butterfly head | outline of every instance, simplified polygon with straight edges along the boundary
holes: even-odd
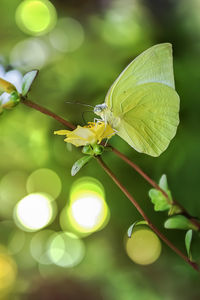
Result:
[[[104,114],[105,116],[105,111],[106,111],[108,107],[107,106],[104,102],[103,104],[96,105],[94,108],[94,113],[102,118],[103,118]]]

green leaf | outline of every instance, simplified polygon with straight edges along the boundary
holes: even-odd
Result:
[[[151,189],[149,192],[149,196],[151,199],[151,201],[154,205],[154,210],[157,211],[163,211],[168,210],[171,208],[172,198],[170,190],[168,188],[167,179],[166,175],[162,175],[160,179],[159,184],[160,188],[162,188],[168,195],[169,200],[167,200],[165,196],[162,193],[162,192],[156,189]],[[168,202],[170,201],[171,203]]]
[[[33,70],[29,72],[24,75],[22,82],[22,96],[26,96],[28,92],[29,92],[32,85],[39,71],[37,70]]]
[[[151,189],[149,192],[149,196],[151,199],[151,201],[154,205],[154,210],[157,211],[163,211],[167,210],[171,208],[171,204],[167,202],[167,200],[165,196],[163,195],[161,191],[155,189]],[[171,199],[171,195],[170,191],[167,191],[167,193],[169,197],[169,199]]]
[[[164,223],[164,227],[168,229],[178,229],[185,230],[192,229],[196,230],[196,227],[191,223],[189,219],[182,215],[177,215],[167,219],[168,220]]]
[[[178,205],[177,204],[173,204],[170,208],[168,212],[168,216],[170,216],[180,214],[183,212],[182,208]]]
[[[77,161],[76,161],[72,167],[71,171],[71,175],[74,176],[76,175],[83,166],[89,162],[90,159],[91,161],[92,156],[84,156],[81,158]]]
[[[159,185],[161,189],[163,189],[166,193],[168,190],[167,176],[164,174],[163,174],[160,179],[159,181]]]
[[[192,260],[191,249],[190,250],[191,246],[192,238],[193,233],[191,229],[187,231],[185,237],[185,244],[187,252],[188,257],[191,261]]]
[[[142,221],[137,221],[132,224],[128,229],[127,234],[129,238],[133,235],[132,234],[133,230],[136,225],[148,225],[148,222],[144,220],[140,220]]]

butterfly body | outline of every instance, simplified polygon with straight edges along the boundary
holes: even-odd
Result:
[[[101,118],[105,123],[109,123],[111,125],[112,129],[113,127],[116,131],[120,123],[120,116],[115,116],[105,103],[102,104],[96,105],[94,109],[94,113],[101,117]]]
[[[153,156],[159,156],[165,150],[176,133],[177,127],[179,123],[179,97],[174,88],[174,80],[172,58],[172,49],[171,44],[163,43],[152,47],[148,49],[131,62],[119,76],[110,88],[106,96],[105,103],[94,106],[94,112],[102,118],[105,122],[109,123],[119,136],[127,142],[132,147],[137,151]]]

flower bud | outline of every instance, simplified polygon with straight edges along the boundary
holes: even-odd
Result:
[[[105,148],[101,145],[95,144],[93,147],[94,154],[97,155],[101,155],[103,153],[104,149]]]
[[[1,108],[4,109],[10,109],[14,107],[19,103],[20,99],[19,95],[17,91],[13,91],[7,101],[1,104]]]
[[[1,92],[5,92],[11,94],[12,92],[16,92],[16,87],[14,85],[7,81],[1,78],[0,79],[0,90]]]
[[[82,152],[82,153],[90,155],[93,155],[94,153],[94,151],[92,149],[90,145],[87,145],[83,147]]]

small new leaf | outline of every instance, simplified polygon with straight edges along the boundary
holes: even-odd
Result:
[[[164,227],[167,229],[178,229],[185,230],[192,229],[197,230],[197,228],[193,225],[189,219],[182,215],[176,215],[166,220],[165,224],[164,222]]]
[[[168,216],[170,216],[180,214],[183,212],[182,208],[178,205],[177,204],[173,204],[173,206],[172,204],[168,212]]]
[[[161,188],[165,191],[169,190],[168,189],[168,187],[167,178],[165,174],[163,174],[160,179],[159,182],[159,184],[160,188]]]
[[[193,233],[191,229],[187,231],[185,237],[185,243],[187,254],[189,259],[192,260],[191,249],[191,247],[192,237]]]
[[[136,225],[148,225],[148,222],[144,220],[140,220],[142,221],[137,221],[132,224],[128,229],[127,234],[129,238],[131,238],[133,230]]]
[[[22,96],[26,96],[30,90],[31,87],[39,71],[37,70],[33,70],[29,72],[24,75],[22,82]]]
[[[154,210],[157,211],[163,211],[168,210],[171,208],[172,198],[170,191],[168,188],[167,179],[166,175],[162,175],[159,182],[159,186],[167,193],[168,197],[169,200],[167,200],[165,196],[162,193],[162,192],[156,189],[151,189],[149,192],[149,197],[150,197],[152,202],[154,205]]]
[[[76,161],[72,167],[71,171],[71,175],[74,176],[78,173],[81,168],[89,162],[90,159],[91,161],[92,156],[84,156],[81,158],[77,161]]]

